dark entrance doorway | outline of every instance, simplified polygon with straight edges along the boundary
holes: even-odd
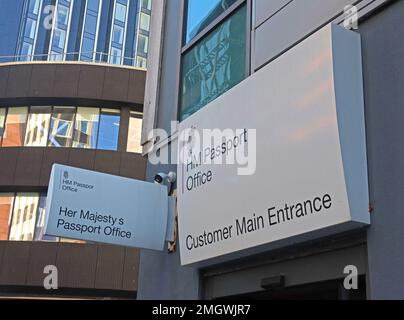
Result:
[[[366,300],[366,283],[365,276],[360,276],[359,281],[359,286],[358,290],[345,290],[343,283],[343,279],[314,283],[300,286],[292,287],[275,288],[253,293],[222,298],[217,300]]]

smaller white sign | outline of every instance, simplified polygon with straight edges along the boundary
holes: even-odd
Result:
[[[46,231],[47,235],[105,243],[140,248],[163,251],[165,245],[168,217],[168,201],[167,190],[165,186],[145,182],[71,167],[55,164],[52,169],[49,186],[46,210],[47,216]]]

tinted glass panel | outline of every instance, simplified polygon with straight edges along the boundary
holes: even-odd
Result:
[[[51,113],[51,107],[30,107],[30,113],[28,117],[27,127],[26,131],[25,140],[25,146],[47,146],[47,141],[49,130],[50,121]]]
[[[98,141],[98,149],[116,151],[118,147],[118,141],[120,121],[120,112],[116,110],[106,109],[102,109],[100,116],[99,132]]]
[[[34,240],[37,241],[58,241],[58,237],[47,236],[44,234],[45,230],[45,224],[46,220],[45,217],[46,199],[47,195],[45,194],[41,194],[39,198],[37,214],[37,220],[35,228],[35,236]]]
[[[23,146],[24,142],[27,117],[28,109],[27,107],[13,107],[8,109],[8,113],[6,118],[6,122],[5,129],[3,136],[2,145],[4,147],[16,147]]]
[[[128,139],[127,152],[142,153],[141,139],[142,123],[142,115],[138,113],[131,112],[130,120],[129,122]]]
[[[97,144],[98,125],[99,117],[99,108],[89,108],[79,107],[77,110],[75,125],[73,144],[73,147],[91,149],[95,149]]]
[[[126,18],[126,6],[123,5],[119,3],[116,4],[115,15],[115,19],[121,22],[125,22]]]
[[[3,240],[8,240],[9,228],[11,216],[12,209],[14,198],[14,194],[2,193],[0,193],[0,241]]]
[[[224,12],[232,5],[238,0],[187,0],[187,16],[185,32],[185,42],[187,43],[191,40],[219,16]]]
[[[38,205],[39,195],[36,193],[19,193],[16,197],[14,203],[12,222],[11,224],[9,240],[24,241],[32,241],[35,227],[36,214]]]
[[[75,115],[75,107],[55,107],[51,118],[50,133],[49,135],[48,146],[63,147],[70,147],[72,143],[73,128],[73,124]]]
[[[1,146],[2,137],[3,137],[5,121],[6,109],[4,108],[0,108],[0,144]]]
[[[182,59],[182,77],[181,110],[180,115],[182,120],[188,117],[216,98],[224,93],[244,79],[246,75],[246,7],[244,6],[237,11],[209,34],[188,51],[184,55]]]

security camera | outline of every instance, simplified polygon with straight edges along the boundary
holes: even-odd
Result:
[[[158,173],[154,178],[154,182],[157,184],[166,185],[168,190],[169,195],[170,194],[172,190],[172,187],[173,185],[176,181],[177,176],[175,172],[169,172],[168,174],[164,173]]]

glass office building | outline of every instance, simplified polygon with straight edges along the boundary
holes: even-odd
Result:
[[[54,237],[45,235],[46,206],[50,173],[54,163],[140,180],[145,180],[146,159],[142,156],[141,135],[152,0],[0,0],[0,297],[20,296],[45,298],[50,297],[121,298],[136,299],[139,255],[140,250]],[[44,268],[48,265],[57,266],[60,278],[59,289],[53,293],[43,289]]]
[[[151,12],[152,8],[152,0],[22,0],[20,1],[1,1],[0,6],[0,17],[3,21],[0,33],[0,61],[35,61],[39,60],[58,61],[78,61],[108,63],[112,64],[133,66],[146,69],[147,63]],[[8,17],[10,11],[17,16]],[[8,31],[12,35],[7,35]]]

